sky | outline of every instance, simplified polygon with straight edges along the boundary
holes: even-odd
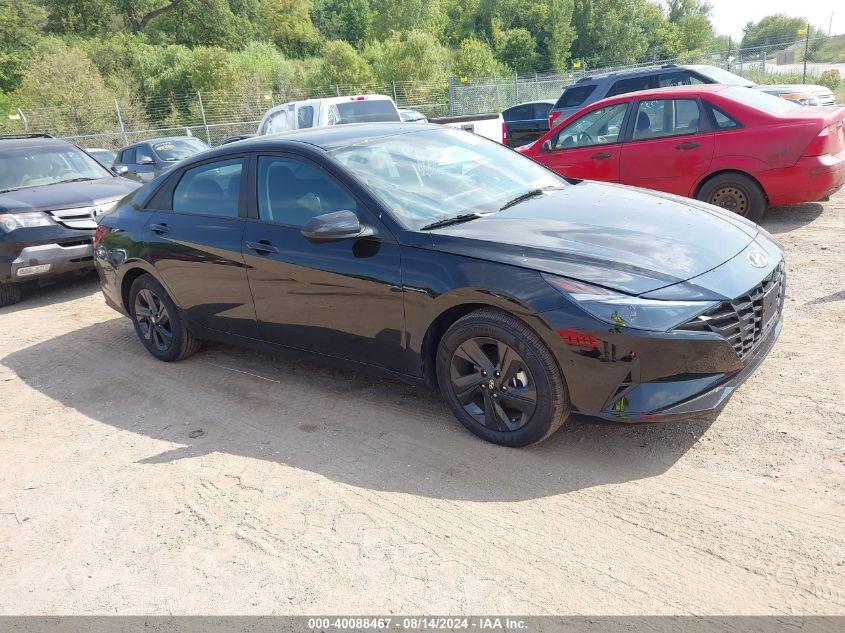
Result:
[[[735,40],[741,39],[743,26],[749,21],[757,21],[766,15],[780,13],[792,16],[808,18],[812,25],[828,30],[833,12],[832,34],[845,34],[845,3],[840,0],[708,0],[713,6],[711,18],[717,33],[733,36]]]

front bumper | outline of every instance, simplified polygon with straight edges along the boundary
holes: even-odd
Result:
[[[13,257],[4,258],[8,261],[0,260],[0,281],[13,282],[25,282],[54,276],[81,270],[94,268],[92,247],[91,242],[83,239],[75,242],[65,244],[53,243],[25,246]]]
[[[779,319],[766,336],[749,356],[745,358],[742,367],[736,372],[666,382],[656,381],[639,385],[635,387],[624,396],[624,406],[610,407],[597,415],[601,418],[618,422],[636,423],[641,422],[656,422],[683,419],[720,411],[726,404],[735,389],[743,383],[759,366],[773,347],[782,329],[782,319]],[[660,407],[663,402],[666,406]]]

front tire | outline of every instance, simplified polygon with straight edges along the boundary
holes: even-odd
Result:
[[[0,283],[0,308],[18,303],[21,299],[22,295],[21,285],[14,283]]]
[[[565,423],[570,413],[568,394],[564,380],[552,354],[536,334],[516,317],[497,309],[483,308],[466,315],[454,323],[443,336],[438,349],[436,367],[439,387],[450,409],[464,426],[482,439],[504,446],[516,447],[529,445],[546,439]]]
[[[700,189],[697,198],[738,214],[758,224],[762,219],[767,205],[764,193],[758,184],[750,177],[737,173],[724,173],[716,176],[707,181]]]
[[[129,291],[129,304],[130,314],[137,334],[142,343],[151,354],[160,360],[170,362],[182,360],[194,354],[199,348],[199,342],[188,329],[176,306],[161,284],[150,275],[144,274],[134,281]]]

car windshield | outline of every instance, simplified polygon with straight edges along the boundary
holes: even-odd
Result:
[[[175,162],[189,157],[199,153],[209,148],[209,146],[198,139],[191,138],[189,139],[174,139],[152,143],[152,148],[160,159],[167,162]]]
[[[396,122],[401,120],[399,114],[392,101],[385,99],[357,99],[351,101],[332,104],[329,109],[328,116],[329,125],[372,122]]]
[[[404,227],[416,229],[441,220],[472,213],[494,212],[516,197],[538,189],[567,186],[564,179],[529,159],[501,145],[467,132],[446,128],[385,137],[335,150],[332,154],[375,194]]]
[[[0,191],[53,184],[60,182],[90,180],[113,177],[113,174],[84,152],[69,144],[65,145],[28,145],[10,149],[0,150]]]
[[[737,87],[726,88],[721,94],[733,100],[773,115],[780,115],[794,110],[802,106],[798,103],[787,100],[777,96],[766,93],[760,90],[741,87]]]
[[[701,67],[694,67],[695,71],[717,83],[735,86],[748,86],[755,85],[755,82],[749,80],[721,68],[713,66],[703,66]]]

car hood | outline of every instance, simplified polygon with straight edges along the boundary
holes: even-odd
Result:
[[[714,269],[743,251],[756,237],[759,228],[751,222],[711,205],[680,197],[626,186],[588,181],[583,181],[563,189],[550,191],[503,211],[461,224],[432,231],[433,249],[530,268],[585,281],[631,294],[641,294],[682,282]]]
[[[829,88],[821,85],[801,84],[770,84],[766,85],[758,85],[754,87],[765,92],[774,93],[803,92],[817,94],[821,93],[825,94],[831,92]]]
[[[91,206],[123,197],[139,187],[139,183],[121,177],[107,177],[97,180],[66,183],[23,188],[0,194],[0,212],[8,213],[30,211],[39,211]]]

